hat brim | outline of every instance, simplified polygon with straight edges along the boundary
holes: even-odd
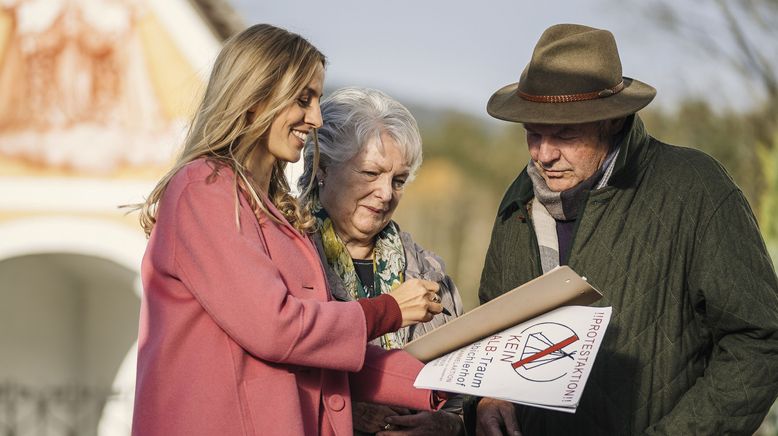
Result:
[[[633,114],[649,104],[656,95],[656,91],[652,86],[634,79],[623,77],[625,88],[620,92],[609,97],[575,102],[559,103],[542,103],[525,100],[516,93],[518,83],[510,84],[501,88],[492,95],[487,104],[487,111],[491,116],[502,120],[523,123],[546,124],[575,124],[620,118]]]

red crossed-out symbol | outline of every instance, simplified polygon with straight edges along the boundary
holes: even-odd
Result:
[[[573,335],[562,341],[552,345],[545,349],[512,364],[512,367],[515,369],[532,362],[540,358],[560,350],[569,345],[575,342],[579,339],[577,335]]]

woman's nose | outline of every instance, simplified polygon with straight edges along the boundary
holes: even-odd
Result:
[[[387,201],[391,200],[392,196],[392,182],[391,177],[382,177],[377,181],[377,185],[375,188],[375,195],[382,201]]]
[[[320,107],[318,102],[311,105],[306,111],[305,118],[305,122],[315,128],[321,127],[322,123],[322,119]]]

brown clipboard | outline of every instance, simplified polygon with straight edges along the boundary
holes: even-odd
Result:
[[[524,284],[450,321],[419,338],[407,343],[404,349],[419,360],[426,363],[449,352],[459,349],[492,334],[506,329],[560,307],[572,305],[588,305],[600,299],[603,295],[584,279],[567,266],[562,266]]]

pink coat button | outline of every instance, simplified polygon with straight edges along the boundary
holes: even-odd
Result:
[[[345,406],[345,402],[342,396],[337,394],[333,394],[335,395],[330,396],[328,400],[328,403],[330,407],[333,411],[341,411]]]

